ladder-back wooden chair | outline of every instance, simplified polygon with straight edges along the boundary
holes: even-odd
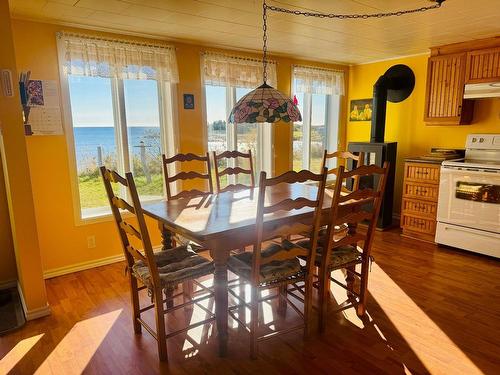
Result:
[[[163,166],[167,196],[168,200],[183,198],[193,198],[208,195],[213,193],[213,186],[211,172],[209,152],[208,152],[203,156],[190,153],[184,154],[180,153],[168,158],[163,153],[162,156]],[[176,194],[172,194],[172,189],[171,184],[179,180],[183,181],[192,181],[198,179],[205,180],[207,189],[201,190],[199,189],[183,190]],[[186,168],[180,172],[174,175],[169,175],[169,166],[177,162],[185,164],[192,162],[200,162],[204,164],[206,171],[202,173],[192,170],[185,170]]]
[[[234,305],[229,312],[231,316],[250,331],[251,345],[250,354],[252,358],[256,358],[258,351],[258,342],[271,338],[280,333],[284,333],[303,328],[306,336],[308,333],[312,302],[312,288],[314,263],[324,192],[326,173],[317,174],[304,170],[299,172],[290,171],[277,177],[266,179],[266,172],[261,172],[260,177],[255,236],[253,251],[231,256],[228,262],[229,269],[239,277],[239,281],[248,282],[252,288],[250,305],[231,289],[235,286],[230,285],[229,290],[232,295],[251,310],[251,320],[249,328],[244,320],[232,313],[232,309],[242,308]],[[260,298],[260,290],[278,287],[278,295],[280,299],[279,310],[284,311],[288,303],[304,320],[302,325],[280,331],[274,331],[259,337],[258,333],[259,321],[258,317],[259,303],[275,297],[266,297]],[[265,225],[266,217],[277,215],[305,207],[314,208],[314,219],[302,222],[294,218],[293,221],[286,220],[278,225],[270,228]],[[272,239],[287,237],[304,232],[310,232],[312,246],[307,249],[287,240],[269,245],[263,249],[263,242]],[[304,309],[302,313],[288,297],[288,285],[303,281],[305,283],[304,298],[303,297]],[[310,197],[299,196],[290,198],[290,190],[293,194],[294,185],[305,182],[315,182],[319,184],[318,190]],[[301,265],[298,256],[305,258],[306,266]]]
[[[347,165],[352,163],[353,169],[364,165],[364,159],[365,155],[362,151],[357,155],[347,151],[337,151],[330,153],[325,149],[322,162],[322,169],[328,168],[328,161],[335,158],[337,161],[337,167],[341,161],[344,166],[345,170],[347,170]],[[348,231],[348,227],[346,223],[342,223],[335,227],[335,236],[339,238],[343,237]],[[357,176],[352,179],[352,190],[349,190],[344,184],[342,187],[342,192],[351,192],[357,190],[359,187],[359,179]],[[327,188],[334,188],[336,179],[332,183],[328,181],[328,175],[337,175],[338,168],[333,168],[334,169],[328,169],[327,183],[326,184]],[[322,228],[320,232],[320,239],[324,238],[326,232],[326,228]]]
[[[162,161],[167,195],[167,199],[170,200],[185,198],[189,199],[203,197],[207,196],[213,193],[213,186],[209,153],[208,152],[203,156],[190,153],[184,154],[180,153],[168,158],[162,153]],[[172,193],[172,184],[180,180],[182,182],[186,181],[205,180],[205,189],[202,190],[198,189],[182,190],[176,194]],[[177,244],[185,244],[191,242],[180,236],[174,233],[172,237],[168,237],[174,247]],[[182,163],[184,167],[182,171],[172,176],[169,172],[169,167],[175,165],[175,163]],[[195,166],[195,163],[204,165],[205,172],[199,172],[191,169]],[[192,243],[198,252],[204,249],[200,246]],[[160,230],[164,231],[161,223],[160,223]]]
[[[348,164],[353,164],[353,169],[364,165],[364,159],[365,155],[364,152],[360,152],[356,155],[348,151],[337,151],[330,153],[325,149],[322,161],[322,168],[328,168],[328,161],[331,159],[337,159],[337,167],[340,160],[344,166],[344,170],[348,170]],[[353,187],[352,191],[356,190],[359,185],[359,179],[354,179],[353,183]],[[328,175],[334,174],[335,176],[337,173],[337,168],[328,169]],[[328,177],[327,179],[327,187],[328,185]],[[344,185],[344,189],[348,190],[347,189]],[[331,186],[334,187],[335,183]]]
[[[216,183],[218,192],[232,191],[234,192],[255,187],[253,163],[251,149],[246,153],[234,150],[236,151],[225,151],[220,154],[213,152],[214,166],[216,178]],[[250,180],[250,184],[248,185],[236,182],[235,184],[227,183],[225,187],[222,187],[221,178],[225,176],[237,176],[239,175],[247,175]],[[235,167],[227,167],[221,171],[219,171],[219,162],[223,160],[229,161],[229,160],[233,159],[235,163]],[[243,160],[248,160],[248,169],[243,168],[237,164],[237,161]]]
[[[165,328],[165,314],[183,307],[195,304],[212,296],[213,293],[194,279],[213,273],[214,267],[212,262],[190,250],[186,245],[154,253],[133,177],[130,172],[123,177],[117,173],[102,166],[100,169],[113,215],[117,225],[127,264],[128,277],[130,283],[134,333],[140,334],[143,326],[157,341],[158,350],[160,361],[168,360],[167,349],[167,339],[190,328],[186,328],[167,334]],[[186,294],[185,291],[174,296],[173,291],[178,284],[192,282],[201,288],[199,292]],[[141,314],[153,308],[155,312],[156,331],[142,319]],[[112,184],[117,184],[126,188],[130,197],[131,203],[115,194]],[[146,289],[153,303],[141,308],[139,291]],[[138,225],[132,224],[123,218],[122,212],[129,212]],[[177,306],[173,305],[174,299],[182,295],[185,301]],[[195,325],[196,326],[213,321],[216,317],[212,316]]]
[[[330,293],[330,280],[348,290],[350,298],[342,304],[337,312],[355,306],[359,316],[363,316],[365,311],[369,266],[371,259],[370,253],[375,229],[386,184],[389,163],[385,162],[383,167],[372,165],[365,165],[347,172],[342,165],[338,169],[337,178],[333,194],[331,210],[331,219],[327,231],[327,245],[321,248],[315,263],[319,268],[319,308],[320,314],[319,325],[320,331],[324,331],[327,317],[327,309]],[[364,176],[378,177],[378,183],[375,189],[361,188],[349,193],[343,192],[343,183],[349,178],[360,178]],[[369,222],[365,233],[351,232],[341,239],[337,240],[334,237],[334,227],[343,223],[356,224],[364,221]],[[344,269],[353,276],[360,280],[359,291],[354,292],[352,285],[342,283],[331,277],[331,272],[338,269]],[[362,269],[358,273],[354,267],[360,263]],[[343,215],[339,214],[339,207],[343,208],[342,212],[348,212]]]

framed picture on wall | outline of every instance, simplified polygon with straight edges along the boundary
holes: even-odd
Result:
[[[192,94],[183,94],[183,99],[184,109],[194,109],[194,95]]]
[[[369,99],[361,99],[351,100],[350,102],[349,117],[349,121],[371,121],[373,104],[373,99],[371,98]]]

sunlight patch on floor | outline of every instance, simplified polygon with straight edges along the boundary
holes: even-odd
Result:
[[[463,374],[482,374],[482,372],[440,328],[377,264],[373,262],[369,285],[369,291],[401,335],[429,372],[433,373],[452,374],[459,363]]]
[[[120,309],[78,322],[73,327],[53,350],[37,370],[34,374],[81,374],[84,370],[123,310]]]
[[[187,337],[184,341],[182,351],[185,353],[189,353],[184,357],[190,357],[195,356],[198,352],[197,346],[206,343],[212,334],[213,323],[209,325],[206,324],[187,330]],[[209,318],[210,316],[207,311],[194,304],[192,313],[189,325],[191,325]],[[201,305],[212,312],[216,309],[212,298],[198,302]]]
[[[6,374],[13,369],[16,365],[36,344],[44,335],[43,333],[38,335],[27,338],[20,341],[0,360],[0,374]]]

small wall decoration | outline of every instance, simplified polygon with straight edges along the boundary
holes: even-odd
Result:
[[[368,99],[351,100],[350,104],[349,117],[349,121],[371,121],[372,113],[372,105],[373,99],[372,98]]]
[[[194,95],[192,94],[183,94],[183,97],[184,109],[194,109]]]

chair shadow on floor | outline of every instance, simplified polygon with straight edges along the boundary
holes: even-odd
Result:
[[[168,341],[169,363],[160,363],[157,357],[155,340],[145,331],[140,336],[133,333],[128,291],[125,282],[120,282],[123,272],[121,263],[101,268],[97,275],[95,269],[48,281],[48,289],[53,311],[52,316],[28,323],[26,327],[15,333],[11,341],[0,344],[0,354],[5,355],[20,341],[38,334],[44,335],[26,351],[11,368],[11,373],[18,374],[33,373],[38,369],[50,369],[56,373],[114,373],[133,369],[135,373],[150,374],[168,372],[212,373],[249,372],[274,373],[329,373],[336,371],[343,373],[385,373],[405,374],[405,368],[414,373],[427,374],[426,368],[374,298],[368,297],[368,316],[362,320],[350,320],[342,314],[332,314],[325,335],[314,334],[304,342],[301,332],[294,332],[263,342],[261,354],[257,360],[249,360],[249,336],[245,329],[238,326],[234,320],[229,321],[229,352],[226,358],[218,358],[216,325],[209,324],[195,328],[172,338]],[[278,301],[273,299],[272,303],[264,303],[261,308],[262,323],[269,329],[278,329],[282,324],[287,325],[300,317],[289,307],[284,316],[278,314]],[[195,321],[203,320],[207,311],[195,307],[178,310],[167,319],[167,328],[177,329]],[[205,309],[213,310],[213,299],[208,299]],[[95,295],[98,288],[99,298]]]

